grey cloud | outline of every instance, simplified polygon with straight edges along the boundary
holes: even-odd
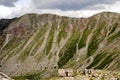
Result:
[[[94,7],[93,6],[97,4],[111,4],[117,2],[115,1],[120,1],[118,0],[31,0],[32,1],[34,2],[35,6],[39,9],[53,9],[68,10],[74,10],[89,9],[94,9]],[[0,0],[0,5],[10,6],[14,6],[13,3],[14,2],[19,1],[17,0]],[[27,0],[25,1],[31,1],[29,0]],[[99,7],[98,8],[99,10]]]
[[[47,1],[43,0],[34,0],[34,2],[37,7],[37,8],[42,9],[53,9],[68,10],[74,10],[89,9],[93,9],[90,7],[92,7],[97,4],[111,4],[117,2],[115,1],[120,1],[118,0],[45,0]]]
[[[14,2],[19,1],[17,0],[0,0],[0,5],[9,6],[14,6],[13,3]]]
[[[15,17],[20,16],[24,14],[31,13],[53,13],[63,15],[67,15],[72,16],[72,15],[76,16],[78,15],[82,16],[82,15],[84,16],[102,11],[104,10],[108,10],[110,9],[106,9],[105,5],[103,4],[107,4],[108,8],[111,6],[113,5],[110,4],[115,4],[115,6],[113,6],[114,7],[109,10],[111,11],[119,12],[119,8],[117,7],[120,5],[116,5],[115,2],[119,1],[120,2],[119,0],[0,0],[0,7],[1,11],[0,14],[3,14],[1,15],[0,16],[0,18],[4,18],[5,16],[5,18],[9,16],[10,17]],[[82,11],[84,12],[82,14],[81,10]],[[89,9],[88,11],[85,9]],[[54,9],[59,9],[57,10]],[[79,10],[80,12],[78,12]],[[98,4],[100,5],[97,5]],[[104,5],[101,5],[102,4]],[[4,6],[1,6],[2,5]],[[96,5],[98,6],[95,6]],[[96,11],[97,9],[97,12]]]

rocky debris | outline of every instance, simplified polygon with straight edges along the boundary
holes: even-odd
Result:
[[[90,79],[92,79],[95,80],[93,79],[98,80],[119,80],[120,78],[120,73],[118,72],[113,71],[99,70],[86,69],[82,71],[77,70],[76,73],[78,75],[85,76]]]
[[[14,80],[12,79],[7,75],[1,72],[0,73],[0,80]]]
[[[84,70],[78,70],[74,71],[75,73],[76,74],[72,77],[67,76],[69,77],[64,76],[66,77],[62,76],[64,77],[57,76],[59,77],[54,77],[47,80],[120,80],[120,73],[118,72],[111,71],[101,70],[94,70],[90,69],[86,69]]]
[[[58,69],[58,75],[62,77],[70,77],[74,76],[74,72],[73,69]]]

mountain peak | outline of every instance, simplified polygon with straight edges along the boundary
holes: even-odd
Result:
[[[100,16],[99,15],[104,16],[107,15],[105,16],[110,16],[108,15],[113,16],[118,15],[119,17],[119,13],[114,12],[110,12],[104,11],[105,12],[101,12],[96,14],[90,17]]]

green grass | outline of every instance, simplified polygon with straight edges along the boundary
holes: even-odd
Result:
[[[103,69],[112,62],[114,58],[113,55],[114,54],[109,53],[109,56],[106,56],[103,62],[94,68],[97,69]]]
[[[2,36],[0,40],[0,45],[3,45],[4,42],[6,37],[7,36],[3,35]]]
[[[98,54],[98,55],[96,55],[96,57],[94,59],[93,62],[87,68],[88,69],[92,68],[92,67],[94,67],[94,69],[104,69],[107,65],[109,65],[113,60],[116,56],[114,56],[116,54],[116,52],[110,52],[111,53],[103,52]],[[103,60],[102,63],[100,63],[102,59]],[[100,63],[100,64],[99,63]],[[98,65],[99,64],[99,65]]]
[[[108,39],[109,42],[111,42],[115,39],[119,37],[120,37],[120,31],[119,31],[115,34],[111,35]]]
[[[89,69],[97,65],[106,55],[107,54],[103,52],[103,53],[98,54],[94,59],[94,61],[86,68]]]
[[[96,51],[97,48],[98,50],[98,46],[99,42],[97,40],[93,40],[93,42],[92,40],[88,47],[88,51],[87,55],[90,56]]]
[[[119,24],[117,23],[116,22],[113,26],[112,30],[110,31],[108,35],[112,34],[116,29],[117,28]]]
[[[14,37],[11,41],[10,40],[6,46],[5,46],[1,52],[0,58],[1,60],[5,57],[8,56],[6,59],[6,60],[10,58],[14,52],[14,50],[10,55],[9,52],[10,52],[20,44],[21,43],[16,41],[18,40]],[[4,53],[4,54],[3,55],[3,53]]]
[[[42,44],[44,40],[44,37],[40,37],[42,38],[38,40],[40,41],[36,41],[37,43],[37,44],[33,50],[32,51],[31,56],[35,56],[34,55],[38,49],[39,49]],[[30,44],[34,44],[32,46],[36,43],[34,42]],[[32,48],[32,47],[31,46],[31,48]]]
[[[32,56],[36,53],[37,49],[41,46],[44,39],[44,37],[43,37],[45,33],[46,29],[45,27],[44,29],[42,29],[36,34],[35,34],[34,38],[26,48],[22,53],[19,59],[23,59],[20,61],[24,61],[29,54],[34,44],[37,43],[36,48],[35,46],[35,50],[34,48],[32,52],[30,55]],[[25,41],[22,47],[23,48],[31,37],[29,37],[28,40]],[[32,34],[31,36],[33,36]]]
[[[65,31],[66,27],[70,27],[65,23],[60,27],[60,31],[58,35],[58,45],[60,43],[61,39],[66,37],[67,35],[67,33]]]
[[[88,51],[87,55],[90,56],[97,50],[95,49],[99,49],[98,48],[99,41],[95,38],[97,38],[97,35],[93,35],[90,43],[88,47]]]
[[[39,78],[37,79],[37,76],[41,75],[39,74],[34,74],[32,75],[33,74],[24,76],[13,77],[14,80],[26,80],[27,79],[32,80],[36,80],[41,79]]]
[[[46,47],[45,49],[46,55],[49,53],[52,47],[54,35],[55,30],[53,26],[48,37]]]
[[[92,33],[94,33],[92,37],[88,46],[88,51],[87,56],[90,56],[94,54],[94,53],[98,48],[99,44],[105,37],[105,36],[101,34],[101,31],[105,24],[103,23],[99,24],[97,27],[97,29]]]
[[[90,31],[87,27],[83,32],[81,40],[79,41],[78,48],[79,49],[85,46],[86,45],[86,41],[88,37],[89,33],[90,35]]]
[[[79,37],[79,33],[77,32],[73,32],[73,34],[69,41],[68,41],[62,51],[60,52],[59,57],[60,57],[58,63],[59,67],[62,67],[63,66],[75,55],[77,46],[76,45],[78,42]]]

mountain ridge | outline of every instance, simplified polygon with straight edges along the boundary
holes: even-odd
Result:
[[[0,66],[1,64],[0,71],[1,71],[13,77],[22,76],[41,74],[42,75],[37,76],[38,77],[42,79],[50,76],[55,75],[56,70],[60,68],[64,68],[83,69],[87,68],[90,69],[104,69],[109,70],[120,71],[120,65],[119,61],[120,53],[119,55],[120,49],[119,51],[120,43],[119,45],[120,39],[120,35],[119,37],[120,29],[120,14],[105,12],[103,12],[88,18],[72,18],[60,16],[49,14],[38,15],[36,14],[28,14],[14,20],[8,25],[8,27],[3,30],[0,41],[1,45],[0,46]],[[36,76],[32,76],[33,80]]]

